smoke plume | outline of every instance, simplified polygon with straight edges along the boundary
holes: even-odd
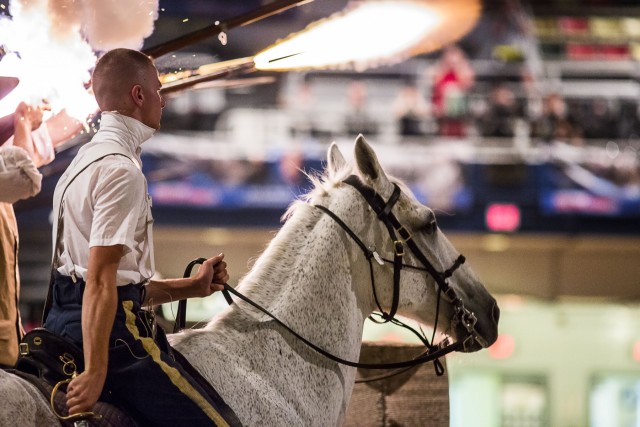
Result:
[[[6,97],[1,104],[0,115],[20,101],[37,103],[45,98],[55,112],[65,107],[71,115],[84,118],[95,107],[93,99],[86,90],[97,53],[118,47],[140,49],[145,38],[153,32],[154,22],[158,16],[158,0],[12,0],[9,6],[10,17],[0,17],[0,44],[7,53],[0,61],[0,75],[14,76],[20,78],[20,84],[10,96],[18,99],[11,101]]]

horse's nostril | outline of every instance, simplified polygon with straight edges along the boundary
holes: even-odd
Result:
[[[497,303],[494,303],[492,310],[492,317],[496,325],[497,323],[498,325],[500,314],[500,310]]]

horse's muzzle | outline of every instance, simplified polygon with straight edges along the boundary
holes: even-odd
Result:
[[[466,325],[464,321],[458,322],[455,329],[459,340],[463,341],[463,352],[474,352],[490,346],[497,340],[498,332],[498,324],[500,316],[500,310],[495,300],[491,308],[490,316],[483,321],[483,318],[479,318],[470,328]]]

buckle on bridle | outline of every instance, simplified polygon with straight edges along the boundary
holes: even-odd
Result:
[[[477,318],[474,313],[469,311],[465,309],[465,311],[462,317],[461,316],[461,321],[463,325],[467,330],[470,333],[474,331],[475,326],[477,322]]]
[[[439,350],[441,350],[445,348],[451,344],[451,339],[447,336],[438,343],[436,344],[436,348]]]
[[[395,240],[394,243],[394,251],[395,255],[401,257],[405,255],[404,247],[403,245],[403,241],[401,240]]]
[[[396,229],[396,230],[404,242],[406,242],[412,239],[412,236],[410,232],[402,225],[400,225],[400,227]]]
[[[471,334],[474,330],[475,326],[477,322],[477,318],[474,313],[464,307],[464,304],[459,300],[459,304],[456,304],[455,311],[456,317],[458,317],[459,322],[464,326],[467,332]]]
[[[470,334],[464,340],[462,344],[463,350],[463,351],[467,352],[471,350],[473,345],[475,341],[475,336]]]

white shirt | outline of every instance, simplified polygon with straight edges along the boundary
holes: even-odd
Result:
[[[148,281],[154,273],[153,256],[151,201],[147,191],[146,180],[141,170],[140,145],[151,137],[156,130],[132,118],[113,112],[103,112],[100,129],[88,144],[82,147],[74,160],[57,184],[54,196],[54,204],[58,201],[67,181],[73,176],[71,172],[87,153],[101,143],[117,144],[125,150],[131,159],[118,155],[110,155],[91,164],[70,183],[64,195],[63,208],[64,223],[61,239],[60,256],[57,270],[64,275],[86,278],[89,248],[96,246],[124,245],[124,255],[120,262],[116,280],[118,286]],[[57,218],[54,217],[53,237],[54,255],[56,248]],[[54,206],[55,213],[59,206]]]
[[[25,150],[20,147],[16,147],[12,146],[8,147],[4,146],[0,148],[0,202],[13,203],[21,199],[25,199],[33,196],[40,192],[42,176]]]

